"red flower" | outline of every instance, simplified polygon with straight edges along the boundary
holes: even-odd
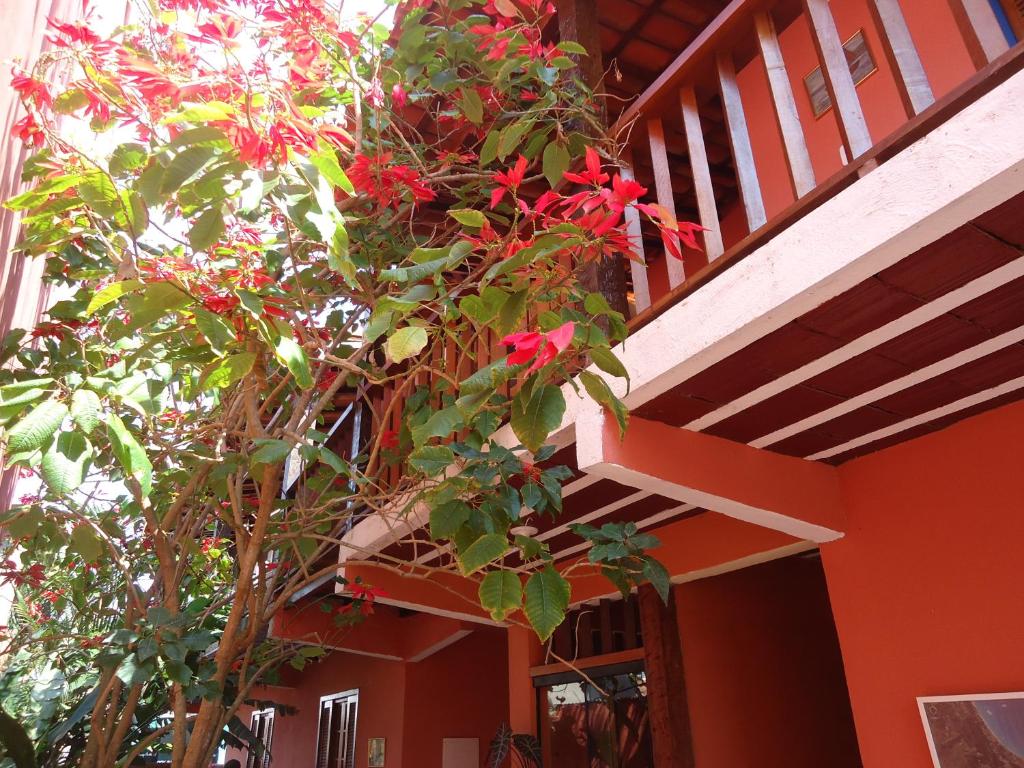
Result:
[[[608,174],[601,172],[601,162],[597,153],[593,148],[588,146],[586,149],[585,158],[586,172],[581,174],[567,172],[563,175],[565,179],[579,184],[600,185],[606,183],[609,179]]]
[[[531,332],[512,334],[503,338],[501,344],[514,346],[514,350],[508,357],[508,364],[513,365],[522,365],[534,358],[534,362],[526,372],[527,376],[543,367],[554,360],[558,354],[568,348],[573,338],[575,328],[574,322],[570,321],[552,331],[545,333]]]
[[[407,103],[407,93],[401,85],[396,83],[393,87],[391,92],[393,104],[398,108],[405,107]]]
[[[52,96],[46,84],[29,76],[15,72],[10,83],[14,89],[19,95],[22,101],[27,102],[32,101],[38,107],[48,106],[52,104]]]
[[[216,294],[211,294],[203,299],[203,304],[206,309],[217,314],[228,314],[239,305],[240,301],[236,294],[231,294],[222,295]]]
[[[12,126],[15,135],[25,143],[38,147],[42,146],[45,139],[45,135],[40,125],[33,114],[30,112]]]
[[[502,200],[506,192],[515,193],[524,178],[529,162],[523,155],[519,155],[515,165],[507,171],[501,171],[494,174],[495,180],[500,186],[494,189],[491,194],[490,208],[494,209]]]
[[[346,172],[356,190],[369,196],[383,206],[393,207],[408,193],[412,197],[414,204],[431,201],[436,198],[436,193],[430,189],[415,170],[405,165],[389,165],[393,154],[388,152],[380,154],[373,158],[362,154],[357,155],[354,162]]]
[[[388,429],[381,432],[379,442],[381,449],[387,449],[394,450],[399,447],[399,440],[397,431],[392,429]]]

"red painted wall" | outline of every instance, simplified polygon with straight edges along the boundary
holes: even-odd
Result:
[[[1024,558],[1024,473],[1021,468],[1020,435],[1024,433],[1024,403],[1017,403],[971,418],[946,429],[844,464],[842,476],[847,496],[849,532],[845,538],[821,547],[865,768],[932,768],[916,703],[916,696],[1024,690],[1024,670],[1019,661],[1024,638],[1024,592],[1020,568]]]
[[[310,768],[315,762],[319,697],[359,688],[356,742],[356,767],[366,768],[368,738],[386,738],[386,768],[440,768],[443,737],[477,737],[481,743],[481,765],[489,743],[501,722],[508,720],[508,685],[506,632],[481,626],[478,630],[420,662],[397,662],[337,651],[299,672],[288,670],[282,685],[257,691],[253,697],[291,706],[299,710],[293,715],[276,714],[272,747],[274,768]],[[244,754],[231,750],[228,755],[244,762]],[[246,711],[241,718],[247,723],[250,714]]]
[[[676,598],[697,764],[703,768],[824,768],[856,768],[860,765],[840,655],[819,560],[797,556],[678,586]]]

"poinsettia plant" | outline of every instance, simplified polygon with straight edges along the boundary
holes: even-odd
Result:
[[[364,17],[343,25],[320,0],[154,0],[152,15],[105,38],[85,22],[50,21],[51,54],[13,75],[26,112],[16,132],[35,152],[26,165],[27,191],[6,204],[22,214],[24,258],[40,258],[63,296],[35,330],[3,340],[0,415],[7,464],[39,480],[39,495],[23,497],[2,521],[8,536],[0,578],[16,590],[17,606],[6,636],[9,674],[0,683],[0,700],[20,714],[35,756],[49,765],[120,766],[158,745],[171,753],[174,766],[205,766],[228,732],[246,738],[236,712],[285,660],[301,666],[318,652],[268,637],[268,622],[304,589],[335,573],[338,548],[353,525],[375,514],[398,520],[415,509],[428,508],[430,541],[417,540],[419,569],[453,571],[478,581],[480,602],[498,620],[529,622],[545,640],[565,616],[571,585],[545,544],[521,525],[525,515],[559,515],[566,468],[553,465],[549,438],[565,414],[564,381],[612,412],[625,430],[627,413],[607,382],[627,373],[610,348],[625,336],[624,319],[580,278],[589,263],[632,251],[623,220],[631,204],[656,225],[672,254],[692,239],[693,230],[639,200],[646,190],[615,170],[616,145],[604,135],[593,95],[573,77],[578,44],[547,42],[542,32],[554,9],[544,0],[418,0],[399,6],[395,30]],[[643,580],[666,590],[667,577],[645,550],[657,542],[626,525],[577,529],[596,544],[591,556],[623,590]],[[345,599],[337,621],[351,623],[372,612],[376,589],[336,579]],[[84,146],[60,131],[70,121],[86,122],[101,139]],[[355,551],[386,566],[408,565],[399,556]],[[59,93],[49,84],[56,70],[71,76]],[[27,684],[47,692],[25,704]]]

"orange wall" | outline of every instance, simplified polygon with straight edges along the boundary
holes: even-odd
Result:
[[[707,768],[823,768],[856,768],[859,764],[849,702],[842,675],[842,665],[819,561],[797,556],[678,586],[676,598],[697,765]]]
[[[508,715],[507,647],[504,630],[484,627],[420,662],[396,662],[336,651],[302,672],[286,671],[282,685],[257,691],[254,697],[292,706],[299,710],[293,715],[276,714],[272,747],[274,768],[309,768],[315,761],[319,697],[355,688],[359,689],[356,742],[356,766],[367,766],[367,740],[377,736],[386,738],[386,768],[441,768],[441,746],[443,737],[477,737],[481,743],[481,765],[491,738]],[[244,755],[230,749],[228,756],[240,759],[244,766]],[[248,711],[241,716],[248,725]]]
[[[1021,468],[1020,435],[1024,434],[1024,403],[1017,403],[968,419],[946,429],[847,463],[841,471],[848,501],[848,536],[821,547],[865,768],[931,768],[915,697],[919,696],[1024,690],[1024,672],[1019,661],[1024,638],[1024,591],[1021,587],[1021,565],[1024,561],[1024,472]]]

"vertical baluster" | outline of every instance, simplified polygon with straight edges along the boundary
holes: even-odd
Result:
[[[707,229],[703,234],[707,261],[711,261],[722,255],[724,251],[720,225],[700,119],[695,92],[692,86],[686,86],[679,90],[679,99],[688,148],[690,162],[701,225]]]
[[[908,116],[912,117],[921,112],[934,103],[934,96],[927,76],[912,38],[900,5],[900,0],[871,0],[869,6],[879,31],[884,51],[893,71],[899,92]]]
[[[949,3],[973,62],[979,70],[1008,50],[1009,45],[993,9],[987,0],[949,0]]]
[[[651,301],[643,240],[640,213],[631,206],[626,209],[624,213],[627,231],[635,253],[642,261],[629,260],[632,279],[635,311],[638,314],[650,307]],[[634,175],[631,149],[627,147],[623,151],[620,161],[620,174],[624,180],[634,180]]]
[[[768,12],[755,14],[755,24],[760,49],[770,88],[773,106],[787,158],[787,166],[795,196],[799,198],[810,192],[816,185],[815,174],[798,114],[791,84],[782,55],[773,19]]]
[[[663,124],[660,118],[653,118],[648,121],[648,131],[650,150],[655,181],[656,195],[658,203],[675,217],[676,213],[672,188],[671,171],[669,166],[665,141]],[[673,288],[685,281],[685,273],[682,262],[666,253],[665,259],[668,273],[669,287]]]
[[[746,119],[736,78],[735,65],[731,53],[719,52],[716,59],[721,97],[734,164],[750,233],[766,223],[766,215],[750,140]]]
[[[842,44],[827,0],[803,0],[824,78],[847,154],[851,160],[867,152],[872,146],[871,138]]]

